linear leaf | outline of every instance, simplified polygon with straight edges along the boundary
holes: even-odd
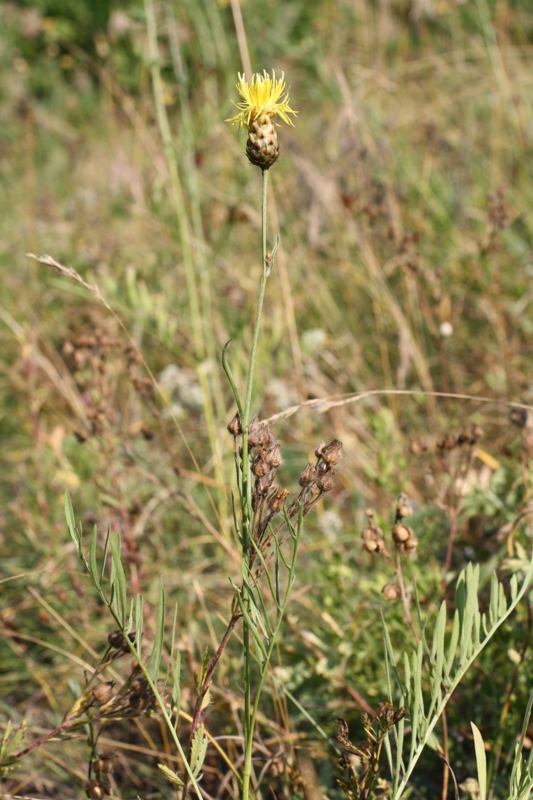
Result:
[[[79,554],[82,555],[81,548],[81,539],[78,531],[76,525],[75,517],[70,494],[66,489],[64,502],[67,525],[70,535],[76,546]]]
[[[135,613],[134,618],[135,640],[135,648],[139,657],[142,658],[143,621],[144,607],[144,600],[143,595],[137,594],[135,600]]]
[[[97,526],[94,524],[89,547],[89,555],[87,567],[89,573],[97,588],[101,589],[101,581],[98,574],[97,557]]]
[[[487,796],[487,770],[486,753],[483,740],[481,733],[475,724],[471,721],[471,726],[473,734],[475,749],[477,768],[480,800],[486,800]]]
[[[148,673],[155,683],[158,677],[164,638],[165,608],[165,595],[162,577],[160,577],[159,597],[156,633],[154,643],[150,655],[148,665]]]
[[[126,596],[126,580],[121,557],[121,539],[118,531],[111,537],[112,570],[111,581],[112,589],[114,589],[114,596],[117,606],[117,612],[122,628],[124,625],[127,611]]]

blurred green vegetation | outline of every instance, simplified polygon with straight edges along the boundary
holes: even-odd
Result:
[[[359,696],[373,707],[386,698],[381,614],[398,649],[409,640],[401,604],[384,601],[381,588],[395,578],[392,564],[363,552],[360,536],[370,506],[388,537],[398,492],[409,495],[418,554],[404,563],[406,587],[415,581],[430,627],[455,575],[470,560],[481,562],[484,582],[494,568],[504,577],[508,556],[529,552],[533,442],[528,411],[508,419],[511,404],[533,405],[531,370],[533,243],[533,19],[529,0],[360,0],[248,0],[240,3],[246,40],[238,38],[231,3],[206,0],[158,3],[156,8],[163,89],[184,201],[180,219],[154,104],[142,2],[26,1],[0,6],[0,436],[1,722],[26,716],[33,739],[60,723],[84,677],[78,658],[94,664],[89,648],[103,653],[109,623],[88,587],[65,531],[62,494],[67,487],[86,530],[120,529],[127,539],[131,586],[153,601],[160,572],[179,609],[185,710],[194,703],[193,674],[227,619],[235,567],[230,495],[234,464],[226,425],[235,413],[219,362],[222,347],[231,337],[230,361],[239,386],[243,386],[259,272],[260,180],[243,155],[245,137],[224,123],[237,99],[235,84],[248,51],[253,69],[284,71],[298,119],[295,129],[280,129],[282,156],[271,173],[271,240],[279,230],[283,242],[269,283],[255,388],[256,410],[263,419],[314,398],[377,392],[322,412],[307,408],[272,424],[284,452],[283,478],[291,488],[322,438],[341,438],[345,453],[335,492],[307,523],[295,592],[261,719],[257,766],[275,798],[310,796],[301,775],[327,798],[341,797],[333,739],[321,739],[317,724],[332,738],[337,714],[349,720],[355,742],[361,734]],[[493,797],[505,797],[505,776],[531,683],[530,610],[525,607],[485,653],[447,710],[448,757],[459,783],[475,773],[471,718],[490,744],[489,762],[500,774]],[[38,748],[8,779],[6,792],[38,797],[79,798],[86,775],[87,748],[82,739]],[[103,733],[120,750],[117,796],[171,796],[152,755],[167,748],[157,719],[136,727],[124,724]],[[238,635],[219,667],[207,728],[213,736],[235,736],[240,703]],[[440,796],[444,765],[430,752],[414,778],[415,795]],[[114,315],[84,288],[25,255],[48,253],[98,287]],[[226,767],[211,749],[204,778],[211,796],[233,797],[231,782],[217,795]],[[452,439],[473,424],[485,430],[477,451]],[[131,347],[133,340],[162,389],[159,396]],[[220,740],[230,759],[241,757],[237,741]],[[193,285],[185,279],[188,259],[193,269]],[[446,574],[451,529],[455,538]]]

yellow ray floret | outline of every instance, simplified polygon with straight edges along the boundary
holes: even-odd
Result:
[[[234,105],[240,110],[236,116],[225,121],[232,123],[239,123],[240,127],[249,127],[252,122],[266,112],[271,118],[277,115],[287,124],[294,125],[288,115],[298,113],[289,107],[289,96],[284,79],[283,72],[280,80],[275,78],[275,71],[272,72],[272,79],[265,70],[263,74],[255,73],[249,85],[244,76],[239,74],[239,82],[236,86],[244,101]]]

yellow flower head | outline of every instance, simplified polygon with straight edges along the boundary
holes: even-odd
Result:
[[[284,79],[284,72],[279,80],[275,78],[275,71],[273,70],[271,78],[265,69],[263,75],[255,72],[249,85],[244,76],[239,74],[239,82],[236,86],[244,101],[234,105],[240,110],[236,116],[225,121],[232,123],[239,123],[240,127],[250,127],[255,120],[266,113],[271,119],[277,115],[287,124],[294,125],[288,115],[298,113],[289,107],[289,96]]]

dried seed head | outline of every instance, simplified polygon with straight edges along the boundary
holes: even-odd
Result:
[[[364,541],[363,547],[368,553],[372,553],[378,551],[378,542],[375,540],[368,540]]]
[[[417,538],[411,535],[406,541],[401,543],[397,544],[397,551],[403,554],[407,554],[415,551],[419,543]]]
[[[299,480],[299,484],[304,487],[312,484],[316,481],[317,475],[317,470],[314,464],[309,463],[304,469],[301,474]]]
[[[321,443],[315,452],[316,458],[320,458],[330,467],[334,467],[340,460],[342,456],[342,441],[335,439],[328,444]]]
[[[402,519],[412,515],[413,511],[412,507],[405,503],[401,503],[397,505],[396,514],[398,519]]]
[[[269,466],[266,459],[266,455],[264,450],[260,450],[252,459],[251,469],[252,473],[255,477],[260,478],[269,472]]]
[[[256,480],[255,490],[259,495],[264,496],[268,493],[272,486],[275,478],[275,470],[271,470],[261,477]]]
[[[274,469],[278,468],[282,464],[281,448],[280,443],[276,441],[274,445],[269,449],[266,456],[269,466]]]
[[[126,644],[126,640],[124,634],[119,630],[115,630],[108,635],[108,642],[110,646],[116,649],[122,649]]]
[[[335,474],[334,469],[325,473],[318,475],[316,479],[316,484],[320,491],[325,493],[332,490],[335,482]]]
[[[93,762],[93,766],[96,772],[104,774],[108,774],[112,773],[117,756],[114,752],[107,751],[100,754],[97,760]]]
[[[418,455],[428,450],[427,444],[423,441],[417,440],[412,440],[409,449],[412,455]]]
[[[261,436],[262,432],[261,429],[262,427],[259,422],[257,415],[255,415],[252,420],[247,430],[248,436],[248,448],[250,449],[261,445]]]
[[[120,630],[112,631],[108,636],[108,641],[109,645],[115,649],[127,651],[128,649],[126,637],[124,635]],[[131,643],[135,642],[135,631],[128,633],[128,638]]]
[[[146,691],[148,688],[148,683],[146,679],[142,677],[132,680],[131,688],[133,692],[141,693]]]
[[[483,429],[480,425],[477,424],[473,426],[472,432],[473,436],[476,442],[483,438],[484,434],[484,430]]]
[[[112,698],[113,693],[114,681],[104,682],[98,684],[93,687],[92,692],[95,699],[99,704],[103,704],[108,702]]]
[[[140,711],[144,710],[149,706],[151,702],[151,698],[150,694],[146,693],[140,693],[131,691],[128,697],[129,706],[133,709]]]
[[[85,786],[86,796],[91,800],[102,800],[105,796],[109,794],[109,787],[102,783],[101,782],[92,780],[87,782]]]
[[[396,584],[388,583],[383,587],[382,592],[386,600],[390,601],[394,601],[399,597],[400,593],[400,588]]]
[[[274,513],[279,513],[282,509],[284,505],[289,494],[289,490],[285,489],[276,489],[269,497],[267,501],[267,505],[270,511]]]
[[[396,520],[402,519],[412,515],[413,511],[412,507],[408,504],[407,500],[407,496],[403,493],[401,493],[398,498],[396,510]]]
[[[392,529],[392,536],[395,542],[399,544],[407,541],[412,534],[412,530],[408,527],[400,523],[396,523]]]
[[[509,418],[511,422],[521,428],[531,427],[532,419],[530,414],[526,408],[516,407],[512,407],[509,413]]]
[[[239,412],[238,411],[228,425],[227,429],[234,437],[242,434],[241,421]]]
[[[442,451],[449,450],[453,449],[456,445],[456,440],[449,434],[444,437],[439,438],[436,443],[438,449]]]
[[[362,537],[364,541],[371,541],[377,539],[376,530],[378,530],[374,527],[368,527],[364,528],[362,533]]]

